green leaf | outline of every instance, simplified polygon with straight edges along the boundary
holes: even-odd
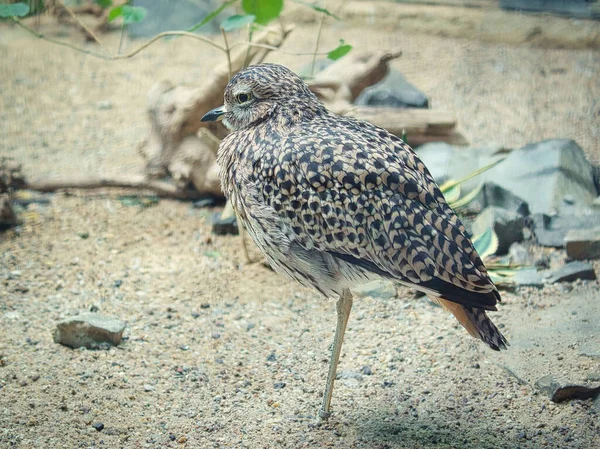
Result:
[[[123,12],[123,5],[119,6],[118,6],[111,9],[108,16],[108,21],[110,22],[116,19],[117,18],[122,16]]]
[[[123,9],[122,13],[124,24],[138,23],[142,21],[148,12],[145,8],[126,5],[123,5]]]
[[[242,9],[249,15],[253,15],[257,18],[255,20],[257,24],[265,25],[279,16],[283,8],[283,0],[242,0]]]
[[[492,255],[497,251],[499,242],[496,234],[490,227],[487,230],[480,234],[472,238],[473,245],[481,258],[482,260]]]
[[[19,3],[7,4],[0,4],[0,18],[19,17],[24,17],[29,13],[30,9],[29,5],[20,1]]]
[[[95,0],[95,3],[99,5],[100,7],[105,8],[112,6],[112,0]]]
[[[238,1],[239,0],[229,0],[210,13],[199,22],[187,30],[189,32],[193,32],[206,24],[212,20],[218,15],[227,7]]]
[[[461,192],[461,190],[460,185],[454,185],[449,188],[444,189],[446,188],[440,187],[440,188],[448,204],[451,204],[459,200]]]
[[[448,181],[441,186],[448,189],[456,185],[461,184],[469,180],[490,169],[494,167],[503,161],[507,157],[503,157],[494,162],[491,163],[473,172],[461,179],[457,181]]]
[[[147,208],[158,204],[159,200],[158,196],[146,196],[126,195],[122,195],[118,197],[118,199],[122,205],[129,207],[136,207]]]
[[[254,22],[256,18],[254,15],[235,15],[230,17],[221,23],[221,27],[224,31],[228,32],[232,31],[236,29],[242,28]]]
[[[474,200],[478,196],[484,185],[483,180],[477,187],[461,198],[457,198],[456,200],[452,202],[448,201],[450,207],[454,209],[458,209],[464,207]]]
[[[204,255],[207,257],[215,259],[219,258],[221,254],[218,251],[214,250],[208,250],[204,252]]]
[[[313,4],[299,0],[294,0],[295,2],[296,3],[301,4],[310,8],[320,13],[322,13],[337,20],[342,20],[338,16],[330,12],[330,11],[323,7],[318,6],[315,4]]]
[[[337,60],[341,58],[347,54],[351,51],[353,47],[351,45],[345,44],[345,42],[342,38],[340,41],[340,45],[335,49],[331,51],[327,54],[327,57],[331,60]]]
[[[125,25],[133,23],[137,23],[143,20],[147,12],[145,8],[141,7],[137,7],[126,5],[121,5],[110,10],[108,18],[109,22],[114,20],[119,17],[123,17],[123,24]]]

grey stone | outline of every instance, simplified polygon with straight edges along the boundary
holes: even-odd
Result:
[[[571,262],[566,264],[558,270],[554,271],[552,275],[546,280],[548,283],[571,282],[579,279],[584,280],[596,280],[596,275],[592,265],[588,263],[578,262]]]
[[[541,288],[544,286],[544,282],[540,274],[536,268],[524,268],[515,272],[513,278],[513,282],[518,286],[528,286],[532,287]]]
[[[58,323],[54,331],[53,336],[54,342],[73,348],[85,347],[89,349],[103,349],[113,346],[117,346],[121,341],[126,323],[117,319],[108,317],[94,313],[84,313],[64,320]]]
[[[582,149],[572,140],[555,139],[530,144],[510,152],[501,163],[478,176],[466,182],[461,186],[466,192],[484,182],[485,187],[480,194],[482,206],[497,205],[524,215],[528,213],[541,213],[551,216],[563,211],[565,215],[584,215],[591,207],[598,194],[595,183],[596,168],[589,163]],[[417,152],[439,184],[451,179],[458,180],[478,169],[493,162],[506,153],[504,149],[497,147],[469,148],[457,147],[437,142],[419,146]],[[499,189],[510,192],[511,196]]]
[[[486,181],[490,181],[512,192],[528,203],[531,214],[540,213],[553,215],[566,205],[563,200],[565,196],[576,204],[567,205],[569,212],[589,208],[598,194],[594,182],[594,168],[587,160],[584,151],[572,140],[555,139],[527,145],[511,152],[504,161],[483,174]]]
[[[14,211],[8,194],[0,194],[0,231],[5,230],[18,224],[18,219],[16,214]]]
[[[600,392],[600,386],[596,387],[585,385],[563,385],[552,375],[545,375],[538,379],[535,384],[536,388],[549,397],[554,402],[558,403],[573,399],[580,399],[584,400],[597,397]]]
[[[573,259],[581,260],[588,259],[596,259],[600,258],[600,227],[596,227],[591,229],[575,229],[568,231],[568,232],[564,239],[567,256]]]
[[[532,215],[532,220],[534,232],[538,244],[544,246],[562,248],[564,245],[565,239],[569,231],[576,229],[588,229],[596,227],[600,220],[600,212],[594,211],[588,211],[588,213],[582,214],[564,214],[551,216],[543,214],[536,214]]]
[[[493,156],[502,149],[498,147],[476,148],[455,146],[442,142],[433,142],[419,146],[416,151],[436,181],[440,185],[450,179],[459,180],[465,177],[483,166],[492,162],[500,156]],[[483,174],[460,185],[462,190],[469,191],[478,186],[483,180]]]
[[[494,230],[498,238],[498,247],[497,254],[506,254],[511,244],[516,242],[520,242],[524,240],[523,229],[526,223],[524,217],[515,213],[502,208],[492,206],[484,209],[477,217],[472,225],[472,232],[474,236],[480,234],[491,228]]]
[[[397,293],[396,288],[393,282],[385,280],[375,280],[356,287],[351,290],[357,298],[368,297],[379,299],[391,299],[395,297]]]
[[[339,379],[345,386],[350,388],[354,388],[358,387],[361,382],[363,378],[361,374],[354,371],[344,370],[337,373],[336,379]]]
[[[533,264],[532,256],[528,248],[521,243],[515,242],[509,247],[508,255],[510,259],[510,263],[514,265],[528,266]]]
[[[554,394],[556,390],[561,386],[553,375],[549,374],[550,375],[545,375],[536,380],[535,386],[538,390],[546,395],[551,398]]]
[[[239,230],[237,220],[235,215],[229,216],[224,218],[219,214],[215,214],[213,218],[212,228],[212,232],[217,235],[239,235]]]
[[[216,0],[209,0],[200,2],[188,0],[135,0],[135,6],[142,7],[148,11],[142,22],[130,24],[127,29],[129,36],[136,38],[141,37],[150,37],[164,31],[177,30],[186,30],[202,20],[209,14],[220,6],[220,2]],[[210,33],[217,33],[221,22],[230,15],[234,8],[230,8],[229,13],[223,12],[199,29],[197,32]]]
[[[478,199],[483,207],[495,206],[504,208],[509,211],[513,211],[522,216],[526,216],[530,215],[529,207],[526,201],[521,198],[510,191],[492,182],[486,182],[483,186]]]
[[[504,9],[532,12],[540,12],[584,18],[600,18],[600,9],[594,5],[595,1],[585,0],[500,0],[500,6]]]
[[[429,104],[427,96],[406,80],[404,76],[396,70],[392,69],[384,79],[378,83],[365,89],[356,99],[353,103],[363,106],[407,107],[418,108],[427,108]]]

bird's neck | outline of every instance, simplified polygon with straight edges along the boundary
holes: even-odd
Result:
[[[273,117],[274,121],[279,129],[290,129],[288,128],[301,125],[312,120],[316,117],[326,113],[326,109],[319,103],[311,104],[297,103],[286,105],[286,108],[281,108]]]

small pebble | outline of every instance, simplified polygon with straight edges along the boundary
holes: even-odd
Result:
[[[365,375],[372,375],[372,368],[368,365],[366,365],[361,368],[361,373]]]
[[[268,356],[266,360],[269,362],[273,362],[277,361],[277,358],[274,352],[272,353]]]
[[[104,428],[104,424],[100,422],[98,422],[93,424],[93,428],[99,432],[103,430]]]
[[[281,389],[285,387],[286,385],[286,383],[284,382],[278,382],[274,383],[274,389]]]

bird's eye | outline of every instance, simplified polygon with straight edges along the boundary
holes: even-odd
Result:
[[[247,102],[251,100],[252,98],[252,94],[250,93],[241,93],[237,95],[236,94],[236,99],[239,104],[242,104]]]

